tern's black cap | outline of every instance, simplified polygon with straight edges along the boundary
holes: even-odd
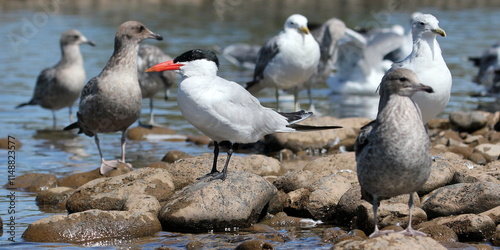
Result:
[[[207,59],[207,60],[215,62],[217,66],[218,69],[219,67],[219,62],[218,58],[214,52],[210,50],[198,49],[194,49],[186,52],[185,52],[174,59],[174,63],[183,62],[187,62],[196,60],[201,59]]]

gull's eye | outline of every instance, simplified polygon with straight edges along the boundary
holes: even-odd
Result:
[[[79,38],[79,35],[73,35],[72,37],[76,40],[80,39]]]
[[[419,22],[420,25],[423,26],[426,24],[423,22]]]
[[[405,77],[402,77],[398,79],[402,82],[408,81],[409,80]]]
[[[139,32],[140,32],[144,31],[145,27],[144,26],[140,26],[139,28]]]

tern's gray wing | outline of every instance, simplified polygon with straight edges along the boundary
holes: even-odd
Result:
[[[255,68],[254,73],[253,81],[247,83],[246,89],[248,90],[251,88],[255,85],[259,83],[259,81],[263,79],[264,75],[264,71],[268,64],[279,52],[279,47],[278,42],[279,36],[275,36],[268,41],[259,51],[259,57]]]

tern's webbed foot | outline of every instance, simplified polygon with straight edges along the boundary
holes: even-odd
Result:
[[[397,232],[400,233],[404,235],[411,236],[424,236],[424,237],[428,235],[420,231],[412,229],[413,228],[408,228],[402,231]]]

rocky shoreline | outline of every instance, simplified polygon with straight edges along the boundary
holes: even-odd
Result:
[[[315,132],[271,135],[255,145],[242,145],[241,149],[256,148],[263,152],[275,152],[272,157],[259,154],[251,154],[245,157],[233,156],[229,169],[228,177],[224,182],[218,181],[195,180],[209,171],[212,155],[191,156],[179,151],[168,152],[163,159],[146,167],[131,171],[125,166],[100,177],[98,170],[58,178],[49,174],[26,174],[16,178],[17,189],[39,193],[35,201],[42,211],[67,211],[69,215],[56,215],[41,219],[31,224],[22,235],[26,241],[77,243],[107,241],[114,238],[129,239],[152,235],[160,231],[182,232],[241,231],[250,232],[247,240],[231,245],[239,249],[273,249],[273,243],[286,241],[286,235],[280,235],[275,228],[286,226],[295,227],[322,222],[328,225],[336,225],[323,230],[322,241],[336,249],[354,249],[375,248],[388,245],[393,249],[444,249],[473,247],[479,249],[487,249],[500,244],[500,113],[474,112],[453,112],[449,118],[430,121],[428,130],[433,146],[431,152],[436,158],[433,163],[431,176],[415,197],[416,205],[412,222],[415,228],[426,233],[431,237],[408,237],[396,233],[367,240],[373,228],[373,215],[370,203],[362,200],[357,180],[353,146],[360,127],[370,121],[364,118],[345,118],[321,117],[303,123],[317,125],[341,125],[343,129]],[[382,202],[379,211],[379,226],[405,228],[408,220],[407,196],[399,196]],[[149,133],[132,129],[129,133],[130,139],[144,139]],[[204,137],[186,137],[202,144],[210,142]],[[201,249],[204,245],[193,242],[193,249]],[[224,164],[225,154],[221,153],[218,164]],[[174,135],[175,141],[183,138]],[[474,245],[466,242],[483,242]]]

